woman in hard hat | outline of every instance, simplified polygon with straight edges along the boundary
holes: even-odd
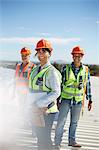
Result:
[[[64,66],[62,73],[62,88],[61,99],[61,103],[60,107],[58,120],[56,129],[55,134],[55,148],[58,150],[60,149],[60,145],[62,140],[63,132],[64,132],[63,130],[67,117],[69,110],[70,112],[70,123],[68,137],[68,146],[77,147],[81,147],[81,145],[76,142],[76,130],[78,123],[81,110],[82,107],[84,103],[84,97],[86,93],[86,98],[89,100],[88,105],[88,110],[90,111],[92,107],[92,100],[90,82],[90,74],[87,66],[83,65],[81,61],[84,55],[83,49],[77,46],[78,47],[74,47],[71,54],[72,54],[73,62],[69,65]]]
[[[30,63],[30,58],[31,50],[29,48],[23,47],[20,52],[21,56],[22,62],[17,64],[15,74],[15,82],[14,93],[12,94],[16,95],[17,102],[19,110],[19,113],[21,113],[23,111],[22,115],[24,115],[24,109],[25,109],[24,107],[27,100],[28,86],[29,78],[31,70],[34,68],[35,64],[31,62]],[[22,116],[23,118],[25,117],[23,116]],[[18,114],[20,115],[22,114]]]
[[[39,41],[36,46],[36,54],[40,63],[40,65],[39,65],[32,70],[29,80],[29,85],[30,91],[32,94],[33,99],[34,97],[33,108],[33,113],[37,112],[35,120],[33,120],[33,126],[35,129],[38,141],[37,140],[38,150],[52,150],[51,132],[52,126],[56,112],[58,111],[57,109],[56,100],[59,96],[61,91],[60,87],[61,83],[61,75],[57,69],[53,66],[51,64],[49,60],[53,50],[51,45],[49,41],[43,39]],[[40,121],[40,111],[42,115],[43,114]],[[34,98],[35,95],[36,93],[36,98]],[[38,113],[38,118],[37,116]],[[36,112],[35,110],[36,108]],[[37,119],[39,120],[36,120]]]

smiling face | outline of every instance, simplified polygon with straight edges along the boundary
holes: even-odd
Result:
[[[37,51],[37,55],[41,65],[43,65],[47,63],[49,59],[50,55],[50,51],[49,53],[46,49],[42,48],[43,49],[38,49]]]
[[[21,57],[24,65],[25,64],[28,63],[30,58],[30,55],[23,55],[22,53]]]
[[[78,66],[82,63],[81,62],[83,55],[81,54],[75,54],[77,53],[73,54],[73,60],[75,65]]]

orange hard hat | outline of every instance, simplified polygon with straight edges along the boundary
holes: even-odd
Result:
[[[50,42],[46,40],[42,39],[39,41],[38,42],[35,49],[36,50],[40,49],[45,48],[49,49],[50,52],[53,50]]]
[[[21,49],[20,53],[24,55],[30,55],[31,54],[31,50],[28,48],[25,47]]]
[[[78,46],[73,48],[71,53],[72,55],[75,54],[80,54],[84,55],[84,53],[83,49]]]

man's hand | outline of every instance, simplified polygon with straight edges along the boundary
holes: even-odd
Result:
[[[39,115],[45,113],[46,113],[46,112],[48,108],[46,107],[40,108],[35,105],[31,108],[33,108],[33,112],[38,114]]]
[[[88,111],[90,111],[92,107],[92,102],[93,101],[89,100],[88,105]]]
[[[45,114],[48,108],[46,107],[42,107],[44,108],[40,108],[43,113]]]

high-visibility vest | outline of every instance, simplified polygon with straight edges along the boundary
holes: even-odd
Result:
[[[74,96],[75,100],[75,101],[80,102],[78,101],[83,101],[84,96],[85,92],[85,86],[87,85],[85,85],[88,79],[88,73],[86,72],[86,68],[88,68],[88,67],[83,65],[81,69],[80,67],[80,70],[77,76],[77,79],[75,76],[72,70],[71,65],[67,65],[66,68],[66,80],[63,84],[63,88],[62,90],[61,97],[64,99],[72,99]],[[81,85],[81,88],[78,87]]]
[[[38,69],[38,66],[33,69],[30,76],[29,83],[29,88],[35,91],[36,92],[37,91],[46,92],[50,92],[53,90],[51,89],[50,88],[46,86],[46,77],[49,71],[49,69],[53,67],[53,71],[56,71],[58,73],[59,79],[61,79],[61,75],[59,71],[51,65],[48,66],[40,71],[41,72],[37,73]],[[54,100],[54,105],[47,110],[47,113],[53,113],[58,111],[56,102]]]
[[[27,93],[27,90],[26,90],[28,86],[28,82],[31,70],[32,70],[35,65],[32,63],[31,62],[27,63],[23,68],[22,65],[23,64],[17,64],[16,69],[15,75],[16,83],[17,88],[18,87],[22,87],[22,90],[20,91],[24,91],[21,93]]]

